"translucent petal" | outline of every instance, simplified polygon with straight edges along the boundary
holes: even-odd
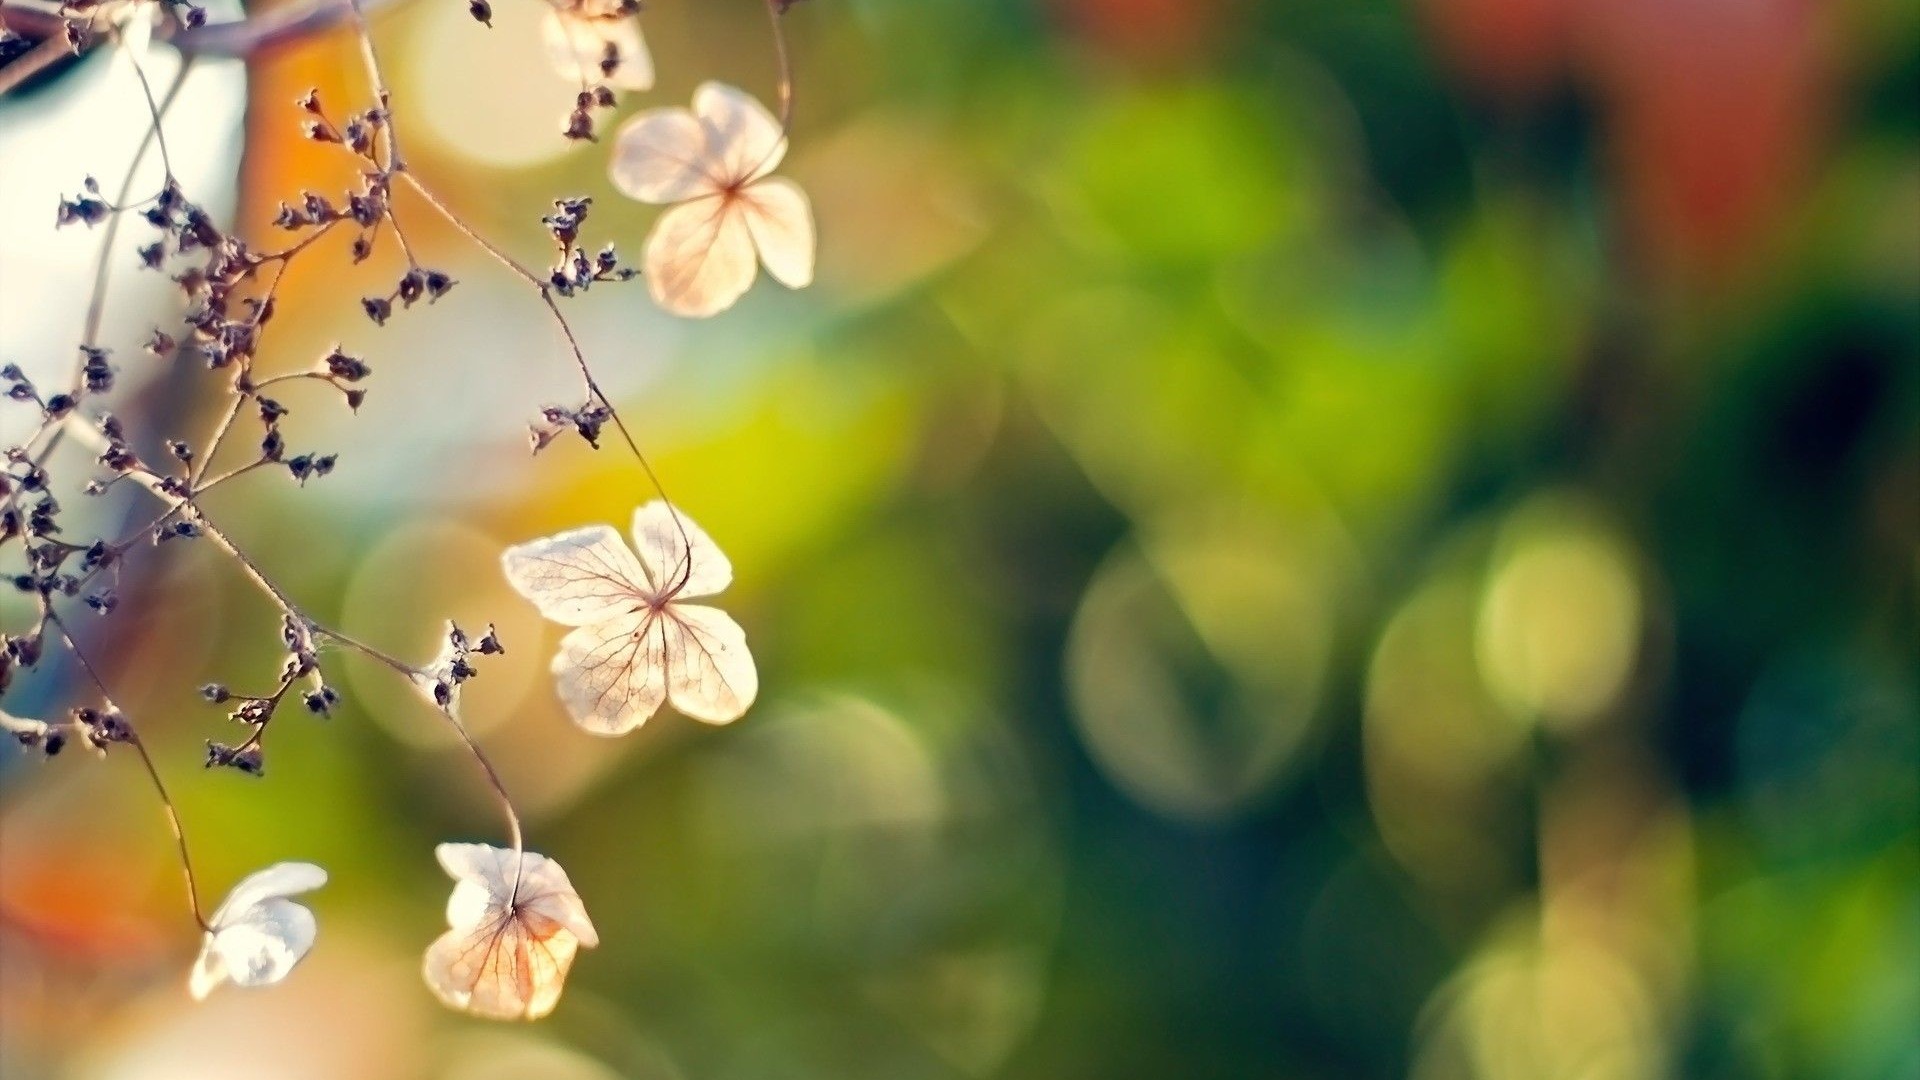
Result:
[[[426,983],[439,999],[451,1007],[489,1019],[538,1019],[550,1013],[558,1001],[579,942],[570,930],[537,914],[522,918],[503,917],[475,928],[448,930],[426,951],[423,972]]]
[[[775,117],[750,94],[730,85],[709,81],[696,88],[692,110],[708,130],[713,152],[721,163],[725,186],[739,186],[769,173],[780,163],[786,150],[786,139]]]
[[[654,714],[665,698],[663,633],[659,619],[649,611],[573,630],[564,638],[551,666],[561,698],[575,722],[591,733],[610,736],[625,734]]]
[[[208,921],[216,930],[229,922],[245,918],[248,910],[272,898],[296,895],[322,887],[329,877],[321,866],[304,862],[280,862],[249,875],[237,883]]]
[[[744,218],[761,260],[771,276],[790,288],[801,288],[810,284],[813,278],[815,256],[815,227],[810,205],[803,191],[791,181],[781,178],[771,178],[753,184],[738,195]]]
[[[236,985],[248,987],[271,985],[284,979],[313,946],[318,926],[312,912],[300,904],[283,898],[272,898],[250,908],[244,916],[217,928],[205,947],[217,955],[225,977]]]
[[[683,512],[677,512],[662,500],[654,500],[635,510],[632,523],[632,533],[641,564],[656,597],[699,597],[721,592],[732,582],[731,562],[709,536]]]
[[[644,90],[652,88],[655,74],[652,59],[642,39],[637,19],[629,16],[605,16],[568,14],[550,9],[543,24],[543,36],[550,61],[563,78],[579,81],[583,85],[603,84],[616,89]],[[610,73],[604,66],[610,59],[615,65]]]
[[[457,883],[447,909],[448,924],[457,930],[477,926],[505,910],[511,900],[523,908],[537,911],[569,929],[590,948],[598,944],[597,934],[572,883],[559,863],[541,854],[479,844],[442,843],[436,847],[436,858]]]
[[[642,593],[646,578],[639,564],[616,530],[602,525],[576,529],[508,548],[501,559],[509,584],[538,607],[545,617],[565,625],[578,626],[603,620],[633,609]]]
[[[227,981],[226,967],[220,953],[213,948],[213,935],[207,934],[203,941],[203,945],[190,974],[189,987],[191,996],[197,1001],[203,1000],[216,988]]]
[[[685,715],[709,723],[728,723],[742,715],[757,696],[758,682],[757,672],[742,630],[732,618],[720,610],[704,606],[676,603],[667,606],[660,620],[665,632],[667,691],[674,708]]]
[[[756,273],[754,248],[737,201],[721,194],[688,201],[663,212],[648,238],[644,253],[644,270],[652,297],[666,310],[686,317],[706,317],[730,307],[750,286]]]
[[[616,187],[631,198],[652,204],[665,204],[720,192],[719,163],[709,149],[707,131],[691,112],[676,107],[644,111],[629,119],[616,134],[610,162],[610,178]]]

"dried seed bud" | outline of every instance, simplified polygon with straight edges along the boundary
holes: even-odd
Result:
[[[371,368],[363,360],[346,354],[336,345],[323,361],[326,370],[331,376],[350,382],[358,382],[371,374]]]

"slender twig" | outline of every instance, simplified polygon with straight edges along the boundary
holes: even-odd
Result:
[[[54,627],[79,665],[96,687],[109,710],[119,715],[127,730],[126,742],[134,748],[160,800],[176,843],[186,886],[190,910],[197,925],[204,931],[212,932],[199,901],[196,878],[183,825],[176,805],[170,796],[154,761],[137,730],[115,703],[112,695],[100,673],[81,647],[70,629],[60,617],[49,610],[46,614],[46,622]]]
[[[385,81],[363,5],[363,0],[346,0],[351,9],[352,19],[355,25],[364,66],[385,119],[381,126],[387,159],[386,170],[389,174],[406,172],[406,166],[399,149],[396,130],[391,111],[391,94]]]
[[[549,283],[477,231],[444,202],[414,174],[408,173],[401,178],[453,226],[498,262],[533,288],[561,331],[577,370],[590,397],[605,408],[623,442],[641,468],[649,483],[665,503],[680,535],[685,553],[678,574],[682,578],[680,588],[691,574],[692,542],[680,514],[646,455],[641,451],[612,401],[595,378],[577,336],[560,308]]]
[[[778,71],[778,95],[782,135],[790,134],[793,108],[794,84],[782,7],[779,0],[764,0],[772,27]]]
[[[254,58],[300,42],[329,29],[350,16],[349,6],[342,0],[303,0],[242,19],[186,28],[170,24],[166,41],[183,55],[217,58]],[[0,94],[68,52],[64,38],[66,20],[56,12],[13,5],[0,5],[0,25],[45,43],[52,42],[52,59],[40,61],[34,71],[24,71],[7,81],[14,69],[27,61],[24,56],[0,71]],[[393,0],[363,0],[363,9],[368,15],[397,1]]]

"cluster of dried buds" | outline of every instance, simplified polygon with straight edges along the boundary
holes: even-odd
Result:
[[[596,282],[626,282],[638,276],[639,270],[621,263],[616,247],[610,242],[591,256],[578,242],[581,228],[590,213],[592,198],[574,197],[554,200],[554,212],[543,217],[542,221],[556,245],[557,254],[555,263],[549,272],[548,284],[560,296],[569,296],[586,291]]]
[[[307,713],[328,718],[341,699],[336,689],[325,681],[311,625],[290,614],[282,616],[281,641],[286,650],[276,686],[265,694],[237,694],[221,683],[209,683],[201,688],[202,698],[215,705],[231,705],[228,719],[249,729],[244,742],[229,744],[208,740],[206,746],[205,767],[228,767],[256,777],[264,774],[264,740],[266,731],[283,703],[303,680],[306,687],[298,694]]]
[[[612,419],[611,410],[598,400],[592,400],[576,408],[549,406],[542,410],[540,421],[529,424],[530,446],[533,453],[538,453],[567,432],[575,432],[591,446],[597,449],[602,428]]]

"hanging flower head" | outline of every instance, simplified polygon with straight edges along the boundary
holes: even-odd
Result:
[[[731,582],[731,564],[711,539],[693,522],[658,499],[635,511],[632,528],[637,557],[613,528],[603,525],[576,529],[507,549],[502,560],[509,582],[548,618],[572,627],[552,663],[560,694],[577,724],[594,734],[619,735],[638,727],[667,700],[682,714],[711,723],[728,723],[743,714],[758,693],[758,676],[741,627],[720,609],[685,602],[720,592]]]
[[[284,979],[312,947],[318,930],[311,910],[286,898],[319,888],[328,880],[326,871],[314,863],[282,862],[250,875],[238,883],[210,919],[203,946],[190,976],[189,989],[195,1000],[202,1000],[223,982],[248,987],[271,985]]]
[[[612,183],[632,198],[652,204],[677,204],[662,214],[647,239],[643,269],[654,299],[670,312],[705,318],[729,307],[753,284],[757,260],[782,284],[798,289],[812,283],[815,249],[814,223],[807,197],[792,181],[768,176],[783,158],[788,143],[779,123],[755,98],[733,87],[710,81],[697,88],[691,111],[675,108],[654,109],[636,115],[617,133],[611,167]]]
[[[476,844],[441,843],[435,856],[456,883],[446,909],[450,929],[428,948],[423,973],[429,988],[448,1006],[489,1019],[538,1019],[553,1011],[578,947],[597,947],[597,933],[562,867],[543,855]]]
[[[549,58],[564,79],[577,79],[582,87],[601,85],[620,90],[647,90],[653,86],[655,74],[652,60],[642,37],[637,17],[639,6],[634,0],[552,0],[544,21],[543,34]]]

